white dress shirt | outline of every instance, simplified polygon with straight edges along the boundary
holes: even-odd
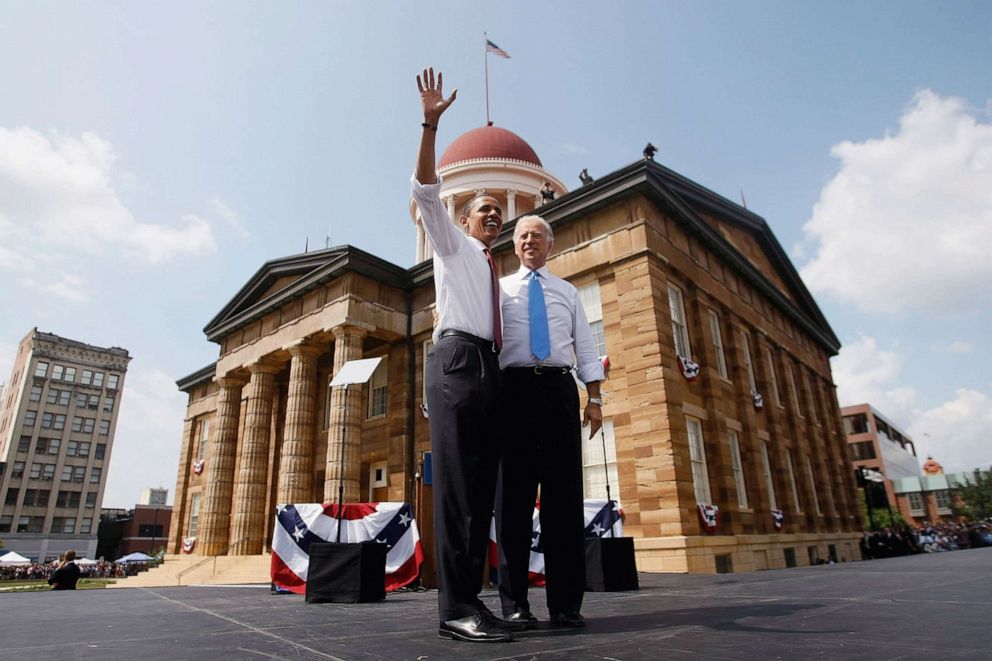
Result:
[[[500,368],[542,365],[569,367],[577,363],[578,379],[584,383],[605,380],[604,369],[597,355],[596,346],[577,289],[568,282],[554,275],[544,266],[537,271],[544,295],[547,312],[551,354],[541,362],[531,353],[529,317],[529,281],[532,271],[522,265],[517,272],[499,280],[502,291],[501,305],[504,344],[500,357]]]
[[[443,330],[456,330],[469,333],[485,340],[493,341],[493,324],[491,271],[484,250],[485,244],[467,234],[453,223],[439,196],[441,180],[434,184],[422,185],[413,175],[411,179],[413,196],[420,211],[425,231],[434,251],[433,264],[437,309],[439,317],[433,336],[434,343],[439,340]]]

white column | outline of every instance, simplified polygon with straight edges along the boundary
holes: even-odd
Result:
[[[416,262],[419,263],[427,259],[426,252],[426,237],[421,218],[418,216],[415,224],[416,228],[416,234],[417,238],[416,245]]]
[[[458,219],[456,214],[455,201],[454,195],[449,195],[445,197],[445,202],[449,216],[452,222],[457,222]]]
[[[512,189],[506,189],[507,202],[506,219],[511,219],[516,218],[517,214],[516,207],[516,197],[517,191]]]

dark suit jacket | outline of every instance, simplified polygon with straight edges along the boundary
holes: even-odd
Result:
[[[75,590],[80,576],[80,570],[74,562],[70,562],[56,571],[48,581],[53,590]]]

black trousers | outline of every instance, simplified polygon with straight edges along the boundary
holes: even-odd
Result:
[[[507,424],[497,492],[497,535],[500,547],[499,590],[504,616],[518,609],[530,609],[528,598],[528,566],[532,542],[544,548],[547,607],[551,615],[580,611],[585,584],[583,485],[581,450],[581,426],[578,394],[572,374],[538,375],[527,369],[504,370],[503,417]],[[532,540],[532,518],[539,483],[541,539]]]
[[[427,360],[426,382],[433,464],[433,496],[435,527],[439,618],[443,621],[470,616],[485,608],[478,596],[481,589],[487,552],[501,442],[498,420],[501,377],[496,353],[490,347],[457,335],[440,338]]]

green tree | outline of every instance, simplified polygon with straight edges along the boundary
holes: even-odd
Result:
[[[889,510],[885,508],[873,508],[870,520],[869,518],[866,497],[863,489],[859,489],[862,518],[865,530],[881,530],[887,527],[895,529],[910,524],[897,510],[893,509],[890,514]]]
[[[970,477],[950,490],[952,510],[957,516],[964,516],[973,521],[978,521],[992,516],[992,469],[988,470],[975,469]]]

